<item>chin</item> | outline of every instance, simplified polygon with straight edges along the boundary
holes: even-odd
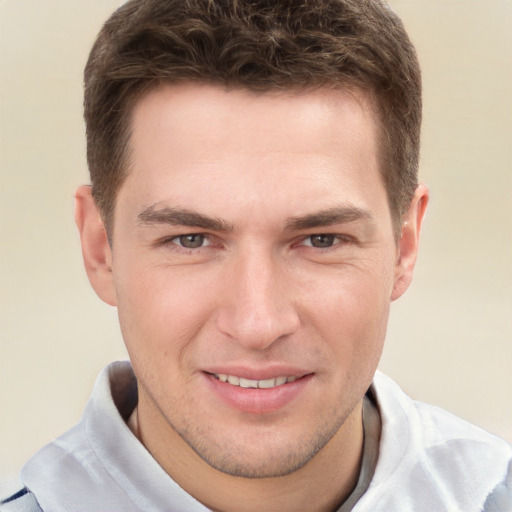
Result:
[[[267,451],[263,459],[260,454],[259,460],[255,460],[250,455],[233,453],[224,457],[211,457],[206,454],[199,454],[211,467],[225,474],[236,477],[251,479],[260,479],[282,477],[291,474],[305,466],[316,454],[322,447],[318,447],[315,451],[289,451],[285,453],[281,451],[277,453]]]
[[[254,479],[272,478],[285,476],[299,470],[311,461],[334,436],[343,424],[346,418],[340,418],[335,422],[312,430],[306,429],[301,433],[291,431],[286,433],[281,426],[274,425],[255,432],[251,426],[245,427],[244,435],[238,437],[224,433],[221,441],[213,441],[211,432],[204,432],[199,436],[197,431],[191,437],[189,432],[179,433],[182,438],[197,455],[211,467],[225,474],[236,477]]]

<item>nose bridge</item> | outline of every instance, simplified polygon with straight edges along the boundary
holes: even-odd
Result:
[[[269,347],[273,342],[282,337],[291,334],[297,329],[299,321],[290,292],[290,288],[285,285],[286,281],[283,264],[270,248],[252,246],[240,251],[232,265],[225,297],[221,299],[222,305],[218,313],[218,327],[222,332],[248,348],[259,350]]]

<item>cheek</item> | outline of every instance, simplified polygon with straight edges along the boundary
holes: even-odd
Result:
[[[313,326],[330,345],[330,350],[336,354],[332,360],[333,367],[340,364],[347,371],[367,365],[372,367],[377,365],[381,353],[386,331],[390,304],[390,296],[393,284],[391,269],[382,265],[368,265],[355,267],[346,267],[333,272],[327,279],[310,281],[302,286],[304,304],[308,304],[303,315],[310,315],[310,320],[305,322]]]
[[[213,308],[214,286],[205,286],[204,276],[199,272],[195,275],[185,275],[179,271],[163,267],[141,269],[134,265],[121,270],[116,277],[116,285],[118,300],[118,313],[123,337],[131,357],[138,359],[164,359],[172,357],[184,357],[176,354],[183,350],[203,327]]]

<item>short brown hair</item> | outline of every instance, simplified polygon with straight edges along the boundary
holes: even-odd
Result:
[[[382,0],[130,0],[116,11],[104,25],[92,49],[85,71],[85,92],[84,105],[87,134],[87,154],[94,199],[101,212],[108,232],[112,229],[116,195],[128,172],[129,162],[130,116],[134,104],[141,95],[163,82],[176,83],[186,81],[216,83],[258,90],[314,88],[321,86],[354,87],[369,91],[376,102],[380,120],[382,172],[395,225],[399,225],[417,186],[421,116],[421,77],[415,51],[400,20]]]

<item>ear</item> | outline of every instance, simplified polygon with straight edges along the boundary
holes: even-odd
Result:
[[[90,282],[97,295],[106,303],[115,307],[117,303],[112,268],[112,254],[103,222],[91,193],[91,187],[84,185],[79,188],[75,194],[75,221],[79,231],[85,268]]]
[[[403,220],[401,236],[398,242],[398,257],[395,269],[395,277],[392,295],[392,300],[398,299],[408,288],[411,282],[418,252],[419,238],[422,222],[424,218],[429,198],[429,193],[428,189],[424,184],[420,184],[416,190],[408,211]]]

